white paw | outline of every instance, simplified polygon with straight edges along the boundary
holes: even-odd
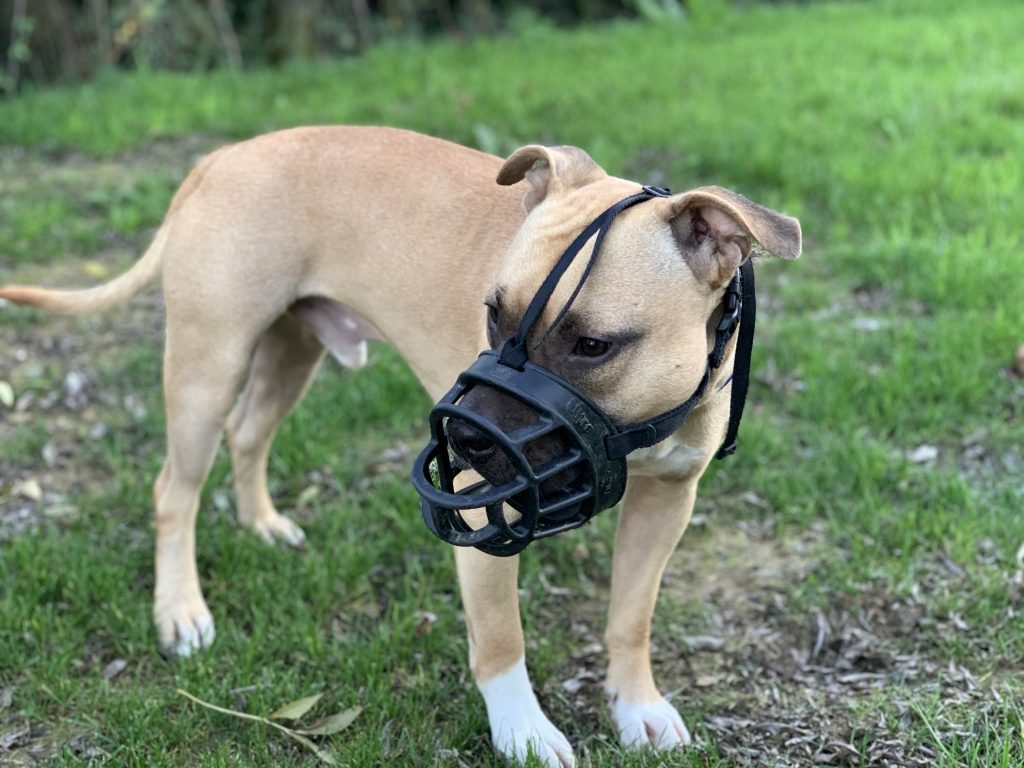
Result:
[[[519,764],[524,764],[530,755],[534,755],[545,768],[570,768],[575,765],[572,747],[566,738],[547,718],[538,706],[535,712],[521,712],[515,719],[505,719],[496,731],[492,725],[492,741],[495,748],[502,756]]]
[[[690,734],[677,711],[668,701],[663,698],[647,703],[627,701],[621,697],[611,695],[611,712],[622,746],[629,748],[641,748],[649,745],[660,751],[688,746],[691,742]]]
[[[297,547],[301,546],[306,538],[304,531],[295,523],[287,517],[276,512],[272,515],[265,516],[245,524],[268,544],[274,544],[278,542],[282,542],[290,546]]]
[[[214,620],[201,596],[195,599],[180,601],[158,601],[154,611],[161,649],[167,654],[187,658],[200,650],[211,646],[215,637]]]
[[[522,766],[531,754],[546,768],[572,768],[575,764],[572,748],[568,740],[550,721],[542,711],[530,684],[524,659],[520,660],[507,671],[477,686],[485,699],[494,749],[504,757]]]

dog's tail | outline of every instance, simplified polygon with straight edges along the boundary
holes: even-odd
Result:
[[[92,288],[77,290],[48,289],[36,286],[10,285],[0,286],[0,298],[16,304],[31,306],[61,314],[82,314],[106,310],[131,298],[156,277],[160,270],[164,248],[168,234],[169,226],[166,220],[144,255],[126,272],[106,283]]]

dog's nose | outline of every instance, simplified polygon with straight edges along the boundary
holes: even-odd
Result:
[[[494,442],[482,431],[470,424],[453,419],[448,422],[447,427],[448,438],[454,450],[466,460],[472,464],[485,460],[493,453],[496,447]]]

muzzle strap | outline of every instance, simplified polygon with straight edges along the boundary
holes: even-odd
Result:
[[[652,446],[674,433],[703,399],[714,371],[722,365],[727,345],[739,328],[729,423],[726,440],[716,456],[723,458],[735,450],[735,442],[746,393],[753,336],[753,290],[754,282],[752,265],[749,260],[736,272],[723,297],[723,314],[716,329],[714,346],[707,359],[707,365],[700,381],[692,395],[677,407],[647,421],[618,428],[617,434],[609,435],[605,438],[609,459],[621,458],[638,449]],[[745,362],[741,365],[740,347],[746,348]],[[728,447],[732,448],[726,453],[721,453]],[[746,304],[749,292],[750,304]]]
[[[734,362],[729,420],[726,436],[715,458],[721,460],[736,452],[739,427],[743,412],[749,384],[752,350],[755,330],[756,302],[754,272],[752,264],[749,260],[740,267],[741,281],[741,301],[740,328],[734,358]]]

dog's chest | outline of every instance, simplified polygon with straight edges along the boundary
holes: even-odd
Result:
[[[689,475],[699,467],[705,456],[705,451],[687,444],[677,439],[671,438],[649,448],[637,450],[628,457],[628,469],[631,474],[650,476],[682,476]]]

